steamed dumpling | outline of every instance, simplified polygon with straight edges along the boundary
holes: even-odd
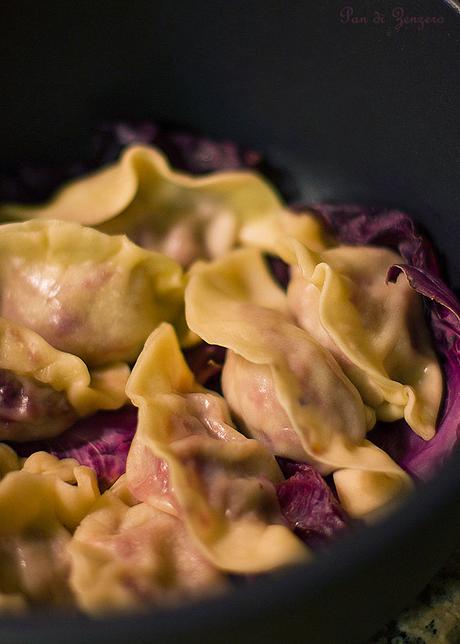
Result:
[[[103,232],[111,234],[126,234],[140,246],[164,253],[184,266],[189,266],[195,259],[220,257],[238,243],[263,247],[266,251],[275,248],[275,242],[279,236],[291,234],[314,247],[322,248],[320,227],[315,218],[309,214],[294,216],[286,211],[278,195],[268,182],[252,171],[217,172],[205,177],[196,177],[172,170],[162,153],[153,147],[137,145],[126,149],[117,162],[84,178],[73,181],[59,191],[48,204],[37,206],[4,205],[0,209],[0,216],[12,219],[59,219],[96,227]]]
[[[272,353],[266,348],[266,364],[258,364],[244,358],[234,352],[229,352],[223,371],[223,390],[233,415],[249,434],[265,444],[274,454],[286,456],[298,461],[311,463],[324,475],[333,473],[334,481],[341,503],[350,516],[361,517],[372,515],[410,490],[412,486],[409,477],[386,453],[364,438],[359,440],[344,432],[331,433],[320,448],[312,439],[311,421],[303,413],[294,396],[289,395],[292,384],[289,377],[279,377],[279,372],[284,370],[283,360],[276,351]],[[337,413],[337,409],[324,407],[324,417]],[[301,390],[306,381],[301,378],[297,383],[297,390]],[[294,344],[293,351],[298,347]]]
[[[304,418],[305,438],[314,452],[323,450],[334,433],[348,436],[356,442],[362,439],[374,420],[372,413],[365,408],[356,389],[346,377],[330,353],[290,320],[287,298],[271,277],[259,251],[246,249],[232,252],[223,259],[209,264],[200,264],[195,266],[186,289],[186,315],[189,326],[206,342],[223,346],[230,349],[223,375],[224,395],[231,405],[238,400],[243,407],[247,399],[255,400],[269,384],[270,367],[267,361],[267,353],[275,356],[278,365],[276,377],[283,381],[286,388],[290,388],[298,413]],[[271,419],[260,408],[258,422],[260,430],[256,437],[269,446],[274,439],[270,434]],[[305,450],[299,445],[296,450],[292,435],[285,450],[275,452],[288,458],[299,459]],[[276,441],[280,445],[288,436],[282,432]],[[227,377],[230,366],[236,377]]]
[[[22,464],[12,449],[0,443],[0,471],[3,475],[0,484],[0,592],[4,600],[0,604],[0,611],[9,610],[11,602],[36,605],[43,604],[65,605],[73,602],[69,585],[70,561],[68,550],[72,532],[100,497],[95,474],[91,469],[80,465],[73,459],[60,460],[44,452],[36,452]]]
[[[63,607],[71,605],[73,601],[69,586],[70,561],[67,549],[71,538],[69,532],[63,528],[57,528],[53,533],[31,532],[13,536],[6,536],[0,537],[0,588],[3,601],[0,601],[0,614],[12,611],[11,600],[16,599],[16,605],[22,605],[24,610],[28,605],[37,606],[52,606]]]
[[[68,548],[71,560],[70,584],[79,607],[89,613],[98,614],[116,611],[149,610],[156,606],[167,606],[188,598],[201,597],[205,594],[219,592],[225,585],[223,575],[204,557],[179,518],[143,503],[134,504],[128,503],[111,490],[103,495],[77,529]]]
[[[76,410],[71,405],[65,392],[56,390],[49,385],[43,384],[31,377],[19,375],[10,370],[0,369],[0,440],[31,440],[58,435],[74,423],[78,417]]]
[[[410,479],[387,454],[363,438],[372,421],[372,414],[365,408],[357,391],[341,370],[332,355],[303,330],[297,327],[281,313],[280,292],[274,283],[267,288],[267,273],[256,251],[236,251],[222,260],[196,266],[186,289],[186,316],[190,328],[207,342],[220,345],[230,349],[223,376],[224,393],[232,411],[243,423],[248,432],[266,444],[275,454],[312,463],[324,473],[333,472],[339,498],[351,516],[363,516],[373,513],[412,488]],[[257,289],[257,285],[263,283],[266,289]],[[271,305],[278,300],[278,311]]]
[[[125,363],[115,363],[89,371],[85,363],[78,357],[54,348],[35,332],[11,321],[0,318],[0,440],[28,441],[57,435],[73,424],[77,417],[91,414],[100,409],[117,409],[126,402],[125,387],[130,371]]]
[[[19,224],[8,224],[0,227],[0,315],[38,333],[55,348],[79,356],[90,366],[107,365],[116,361],[134,361],[151,331],[163,320],[175,321],[180,326],[183,286],[181,269],[175,262],[161,255],[139,248],[124,237],[112,237],[77,224],[54,221],[31,221]]]
[[[189,532],[209,560],[220,569],[238,573],[256,573],[305,558],[307,550],[283,523],[273,484],[282,480],[282,474],[273,456],[257,441],[247,439],[233,427],[225,401],[219,395],[200,386],[187,366],[171,325],[163,324],[151,335],[130,377],[126,391],[133,403],[140,408],[138,426],[128,457],[127,480],[134,496],[150,505],[182,518]]]
[[[14,467],[10,464],[0,483],[0,537],[11,536],[31,531],[46,532],[60,526],[70,531],[74,530],[100,495],[95,472],[86,466],[82,466],[74,459],[67,458],[62,460],[41,450],[33,454],[21,463],[20,459]],[[11,456],[4,453],[6,446],[1,445],[0,459],[11,460]]]
[[[288,288],[288,298],[291,309],[300,325],[332,353],[361,394],[366,404],[374,409],[378,419],[390,421],[404,417],[415,432],[427,440],[433,437],[442,394],[442,374],[431,343],[423,312],[421,299],[404,279],[394,284],[386,284],[386,272],[391,265],[403,261],[396,253],[385,248],[350,246],[342,246],[325,250],[318,254],[293,241],[297,265]]]

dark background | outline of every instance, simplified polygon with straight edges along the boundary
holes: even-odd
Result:
[[[459,166],[460,123],[458,99],[460,76],[459,15],[442,2],[362,1],[306,2],[237,0],[205,2],[149,0],[98,2],[25,2],[21,0],[0,3],[0,103],[1,161],[6,165],[18,159],[53,159],[76,158],[83,153],[90,129],[100,120],[115,117],[143,118],[150,115],[161,121],[192,125],[213,136],[228,136],[269,151],[273,160],[295,170],[298,189],[306,199],[353,199],[405,206],[436,218],[436,236],[458,272],[460,267],[452,221],[460,211]],[[407,15],[435,16],[445,21],[443,25],[407,26],[396,32],[392,10],[400,5]],[[367,16],[369,24],[342,24],[339,11],[350,5],[357,16]],[[376,9],[385,15],[385,25],[372,24]]]

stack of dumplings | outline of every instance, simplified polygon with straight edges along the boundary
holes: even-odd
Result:
[[[275,490],[283,482],[282,459],[308,464],[329,481],[348,519],[373,522],[411,492],[414,483],[395,461],[366,436],[378,421],[405,420],[415,434],[428,441],[434,436],[443,387],[442,375],[424,318],[421,300],[403,276],[391,285],[385,279],[389,267],[402,261],[395,252],[379,247],[342,245],[326,233],[312,212],[292,213],[267,181],[252,171],[218,172],[199,178],[174,171],[158,149],[138,145],[126,148],[116,163],[66,185],[46,205],[1,205],[0,254],[0,518],[0,611],[12,613],[48,605],[98,614],[173,606],[180,600],[228,591],[235,578],[256,575],[309,560],[314,553],[288,526]],[[122,475],[106,490],[100,487],[95,469],[69,458],[59,459],[43,449],[22,457],[28,443],[71,433],[75,422],[103,410],[118,410],[129,405],[138,408],[137,427]],[[227,350],[218,390],[205,388],[188,365],[183,352],[204,342]],[[290,277],[286,288],[277,282],[266,261],[269,255],[287,264]]]

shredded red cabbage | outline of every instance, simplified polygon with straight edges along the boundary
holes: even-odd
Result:
[[[273,277],[278,284],[286,291],[290,278],[290,268],[288,264],[283,260],[279,257],[271,255],[267,255],[266,260],[270,271]]]

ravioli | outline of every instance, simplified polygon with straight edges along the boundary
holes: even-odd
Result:
[[[315,218],[309,214],[295,216],[288,212],[272,186],[253,171],[233,171],[217,172],[205,177],[197,177],[174,171],[160,151],[152,147],[138,145],[126,148],[117,162],[88,176],[70,183],[57,193],[49,203],[39,206],[26,206],[7,204],[0,207],[0,216],[9,219],[57,219],[96,227],[103,232],[111,234],[126,234],[140,246],[164,253],[187,268],[195,259],[220,257],[240,242],[273,250],[278,237],[288,234],[295,234],[296,238],[322,248],[321,229]]]
[[[56,221],[30,221],[18,224],[8,224],[0,227],[0,316],[25,326],[39,334],[55,348],[82,358],[90,367],[102,366],[119,361],[134,362],[151,331],[163,320],[175,321],[181,328],[183,281],[181,268],[166,256],[139,248],[123,236],[113,237],[76,224]]]
[[[114,491],[107,491],[99,500],[77,529],[69,545],[71,564],[70,585],[79,607],[89,613],[102,614],[116,611],[149,610],[153,607],[173,605],[177,601],[222,591],[226,585],[223,575],[199,552],[179,518],[143,503],[128,503]]]
[[[0,439],[24,441],[50,437],[59,434],[72,424],[78,416],[88,415],[100,409],[117,409],[126,402],[125,387],[130,371],[126,364],[116,363],[89,371],[85,363],[79,357],[55,349],[34,331],[4,319],[0,318],[0,366],[1,388]]]
[[[130,377],[127,387],[128,396],[139,409],[138,428],[127,460],[127,479],[132,493],[137,498],[181,518],[201,551],[219,569],[237,573],[257,573],[307,557],[307,550],[283,523],[273,484],[282,480],[282,474],[274,458],[256,441],[245,438],[232,425],[224,398],[198,385],[186,364],[171,326],[163,323],[150,337]]]
[[[270,289],[256,289],[257,284],[267,283],[269,277],[256,251],[246,250],[232,253],[222,260],[195,266],[185,293],[187,321],[191,329],[207,342],[231,349],[222,375],[224,394],[232,411],[243,423],[247,431],[269,447],[274,454],[315,464],[324,474],[333,472],[340,500],[351,516],[363,516],[373,513],[411,488],[410,479],[387,454],[363,438],[374,420],[372,412],[364,406],[358,392],[342,371],[332,355],[303,330],[295,326],[282,312],[282,306],[273,307],[272,302],[280,299],[280,291],[273,282]],[[253,257],[252,271],[247,269]]]
[[[298,268],[294,273],[288,288],[288,300],[297,320],[316,340],[329,349],[360,392],[366,404],[373,408],[379,420],[391,421],[404,417],[414,432],[426,440],[433,437],[442,395],[442,376],[424,318],[421,299],[404,279],[392,284],[386,284],[386,274],[390,266],[403,260],[395,253],[387,249],[374,247],[342,246],[325,250],[317,254],[296,242],[292,242]]]
[[[142,144],[125,148],[117,162],[65,185],[46,204],[0,206],[0,218],[16,222],[0,226],[0,440],[26,442],[15,447],[29,454],[39,446],[73,456],[92,467],[40,451],[23,460],[9,445],[0,442],[0,613],[19,613],[41,606],[72,607],[96,616],[174,606],[179,602],[226,591],[235,575],[258,575],[311,559],[312,535],[331,535],[345,526],[353,531],[352,517],[371,522],[387,512],[414,488],[408,474],[374,443],[387,431],[389,451],[406,468],[406,452],[433,437],[442,391],[442,378],[415,288],[434,300],[431,313],[439,349],[450,347],[456,335],[441,305],[455,299],[437,279],[432,284],[428,273],[386,285],[388,266],[401,263],[399,255],[380,247],[340,246],[312,211],[290,211],[270,183],[253,171],[226,171],[198,177],[175,171],[157,149]],[[435,265],[431,252],[405,215],[391,210],[378,218],[353,206],[322,206],[317,210],[343,241],[395,243],[407,260],[426,267]],[[452,415],[455,381],[447,359],[445,414],[437,437],[453,446],[443,421]],[[121,139],[150,141],[154,132],[121,127],[113,142],[119,150]],[[100,464],[107,455],[111,488],[101,496],[95,471],[104,479]],[[181,151],[189,167],[197,167],[190,150],[190,140]],[[117,415],[92,413],[121,407],[133,403]],[[64,439],[42,441],[68,429]],[[434,441],[429,460],[441,452]],[[384,424],[403,417],[407,423]]]
[[[0,482],[0,537],[17,535],[25,531],[51,531],[57,527],[63,527],[69,530],[74,530],[99,496],[96,476],[93,470],[85,466],[80,466],[75,459],[59,459],[45,452],[35,452],[22,463],[18,460],[18,469],[9,469]],[[3,453],[0,458],[12,458]]]
[[[2,475],[0,483],[0,593],[2,598],[0,609],[6,612],[30,605],[52,604],[61,606],[73,603],[69,585],[70,562],[67,550],[71,537],[71,533],[89,511],[99,496],[95,474],[91,469],[81,466],[72,459],[60,460],[44,452],[37,452],[24,461],[21,468],[21,461],[12,449],[0,443],[0,468]]]

